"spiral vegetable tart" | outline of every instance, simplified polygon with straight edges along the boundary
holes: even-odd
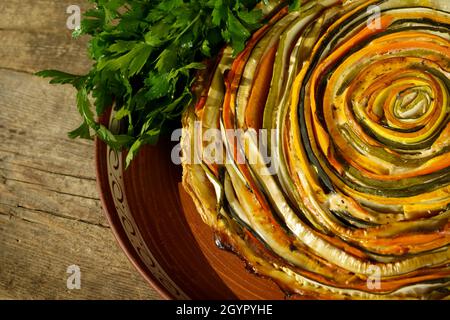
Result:
[[[202,77],[197,102],[183,114],[183,182],[204,221],[213,228],[220,242],[241,257],[256,274],[273,279],[285,292],[300,298],[337,299],[439,299],[450,296],[450,227],[449,223],[450,191],[449,121],[450,113],[450,2],[446,0],[427,0],[343,1],[304,1],[301,11],[292,11],[278,4],[266,10],[266,23],[251,38],[242,52],[234,58],[231,48],[225,48],[218,59]],[[206,139],[198,136],[198,129],[220,133]],[[224,152],[219,162],[217,149]],[[215,147],[211,160],[211,141]]]

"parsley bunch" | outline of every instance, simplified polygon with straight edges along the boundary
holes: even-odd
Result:
[[[68,134],[72,138],[91,138],[93,133],[115,149],[128,149],[127,167],[142,145],[156,143],[162,131],[166,129],[171,122],[178,119],[185,108],[193,99],[191,88],[195,79],[196,70],[204,68],[203,61],[216,55],[225,43],[231,44],[235,54],[241,51],[252,32],[259,28],[263,18],[261,10],[254,9],[259,0],[90,0],[96,6],[84,14],[80,29],[75,31],[74,36],[90,35],[89,53],[94,63],[88,75],[74,75],[55,70],[38,71],[39,76],[52,78],[50,83],[71,84],[77,89],[77,107],[83,119],[82,125]],[[120,134],[114,134],[107,128],[96,121],[96,116],[100,116],[114,104],[115,119],[126,122],[126,130]],[[95,102],[92,106],[90,96]]]

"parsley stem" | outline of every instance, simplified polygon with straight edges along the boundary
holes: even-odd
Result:
[[[182,36],[198,21],[203,13],[203,10],[200,10],[199,12],[192,22],[188,25],[186,27],[176,38],[174,42],[177,42],[181,37]]]

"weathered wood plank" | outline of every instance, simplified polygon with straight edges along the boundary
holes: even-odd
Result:
[[[0,30],[0,42],[2,43],[0,51],[0,67],[15,70],[31,73],[46,69],[56,69],[77,74],[83,74],[87,72],[91,66],[91,62],[87,56],[86,41],[81,40],[74,40],[63,33],[25,32],[14,30]]]
[[[0,3],[0,122],[0,299],[150,299],[159,298],[156,292],[149,287],[128,261],[116,243],[101,208],[95,180],[93,142],[67,139],[67,132],[79,124],[80,119],[75,106],[74,90],[69,86],[52,86],[44,79],[36,78],[30,74],[46,68],[62,69],[68,72],[85,73],[91,64],[86,55],[86,39],[72,40],[71,31],[66,28],[66,8],[74,2],[65,0],[10,0]],[[66,289],[67,267],[73,263],[81,267],[81,290],[70,290]],[[86,8],[86,1],[79,1],[82,8]]]
[[[99,215],[100,209],[96,189],[93,153],[93,143],[88,141],[72,140],[67,137],[67,132],[78,125],[79,118],[73,100],[73,91],[70,87],[48,86],[45,80],[26,74],[10,71],[0,70],[0,101],[2,101],[2,112],[0,116],[0,138],[3,142],[0,148],[0,178],[4,183],[0,186],[1,202],[8,205],[17,205],[13,201],[21,199],[20,205],[27,208],[39,208],[43,210],[82,219],[95,223],[106,224],[106,219]]]
[[[70,87],[48,86],[45,80],[23,73],[0,69],[0,259],[0,296],[7,298],[157,298],[158,296],[143,280],[132,267],[118,247],[102,213],[96,189],[92,142],[68,139],[65,133],[79,122],[73,99],[74,92]],[[69,292],[65,287],[66,267],[72,264],[78,264],[82,270],[82,290]]]
[[[154,299],[155,295],[129,265],[122,253],[118,249],[111,233],[102,227],[70,220],[34,210],[30,210],[22,208],[9,211],[7,206],[0,205],[0,242],[2,247],[0,251],[0,294],[10,298],[21,299],[66,299],[70,298],[97,299],[127,299],[132,298]],[[66,271],[68,266],[75,264],[81,268],[81,290],[68,290],[66,285],[67,277]]]
[[[83,12],[90,6],[87,0],[79,0],[75,1],[71,0],[9,0],[1,2],[0,9],[0,29],[17,30],[24,32],[30,31],[37,32],[45,31],[58,33],[63,32],[70,36],[70,31],[66,30],[66,22],[69,15],[65,12],[70,5],[78,5]]]
[[[0,3],[0,43],[0,67],[32,73],[44,69],[58,69],[81,74],[89,70],[91,62],[87,56],[87,37],[76,40],[72,39],[72,31],[67,28],[66,22],[69,15],[65,12],[68,6],[74,4],[71,0],[10,0]],[[77,1],[82,10],[87,9],[87,1]]]

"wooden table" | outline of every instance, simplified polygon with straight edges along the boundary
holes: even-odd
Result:
[[[96,186],[94,166],[94,147],[92,141],[70,140],[66,133],[76,127],[80,120],[75,104],[74,91],[70,86],[50,86],[47,80],[33,76],[34,72],[48,68],[58,69],[76,73],[86,73],[91,63],[86,56],[87,39],[71,40],[71,31],[66,27],[67,7],[76,1],[70,0],[1,0],[0,5],[0,299],[154,299],[159,298],[132,266],[118,246],[103,214]],[[79,265],[81,272],[81,289],[72,290],[67,289],[67,268],[71,265]],[[82,10],[86,9],[87,0],[77,0]]]

